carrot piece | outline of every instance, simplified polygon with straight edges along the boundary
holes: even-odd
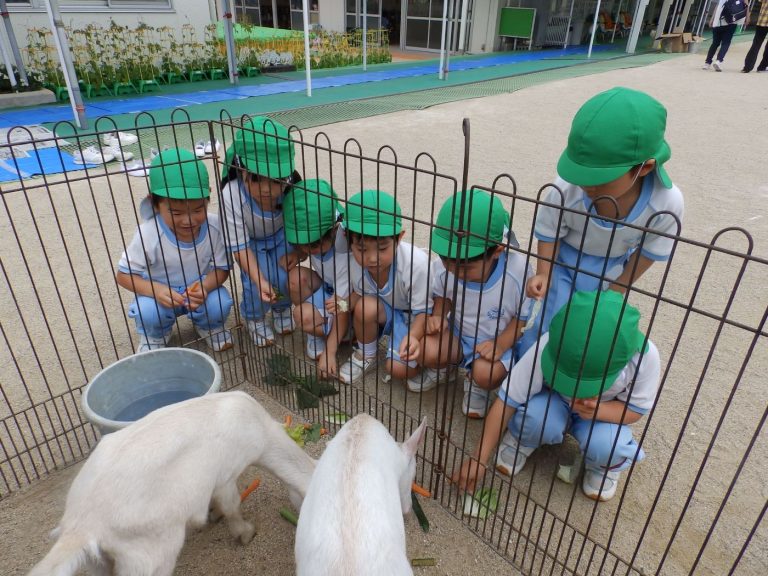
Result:
[[[414,482],[412,485],[412,491],[415,493],[427,498],[431,498],[432,496],[431,492],[419,485]]]
[[[320,428],[320,435],[323,436],[327,434],[327,429],[325,428]]]
[[[254,491],[259,487],[260,483],[260,479],[256,478],[241,494],[240,498],[242,502]]]
[[[290,427],[292,423],[292,417],[290,414],[286,414],[284,419],[284,423],[285,427]]]

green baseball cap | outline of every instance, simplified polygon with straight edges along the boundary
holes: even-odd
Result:
[[[469,191],[459,192],[444,202],[437,216],[436,225],[431,234],[432,250],[440,256],[451,259],[472,258],[482,255],[489,248],[504,242],[504,233],[509,227],[509,216],[498,197],[481,190],[474,189]],[[458,234],[464,232],[463,237]]]
[[[642,349],[645,337],[638,327],[640,314],[636,307],[624,303],[624,296],[616,291],[592,292],[574,292],[569,305],[565,304],[553,317],[549,329],[549,340],[541,355],[541,367],[545,381],[556,391],[566,396],[580,398],[596,397],[609,388],[634,355]]]
[[[149,187],[152,194],[173,199],[195,199],[208,198],[210,194],[209,176],[205,164],[197,158],[191,151],[183,149],[168,149],[156,156],[151,163],[149,173]]]
[[[286,127],[278,122],[264,116],[257,116],[245,121],[241,129],[235,135],[234,143],[228,148],[225,157],[225,168],[222,177],[225,177],[236,156],[240,159],[244,167],[250,172],[274,179],[285,178],[291,175],[294,169],[295,146]]]
[[[344,215],[345,226],[347,230],[360,234],[376,237],[386,237],[398,235],[402,229],[401,209],[393,196],[377,190],[365,190],[349,198]]]
[[[580,186],[593,186],[608,183],[627,173],[631,168],[650,159],[656,159],[656,170],[664,186],[669,189],[673,184],[663,165],[671,156],[671,150],[664,137],[667,112],[663,105],[646,93],[621,87],[616,87],[590,98],[579,110],[573,120],[566,150],[562,153],[557,166],[558,175],[568,182]]]
[[[337,196],[327,181],[310,179],[294,184],[287,194],[283,202],[284,227],[287,241],[293,244],[307,244],[317,241],[333,227],[337,220],[337,213],[339,208]]]

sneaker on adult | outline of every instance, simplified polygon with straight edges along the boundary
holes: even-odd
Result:
[[[607,501],[613,498],[616,492],[621,472],[609,470],[604,472],[603,470],[586,469],[584,475],[582,485],[582,489],[584,493],[588,498],[599,501]]]
[[[200,337],[204,339],[209,348],[216,352],[221,352],[233,348],[233,339],[230,331],[225,329],[220,329],[215,332],[201,328],[195,327],[196,331]]]
[[[273,345],[276,337],[271,327],[263,320],[247,320],[247,328],[254,343],[258,347],[265,347]]]
[[[703,70],[710,70],[712,66],[711,63],[705,63],[702,67]]]
[[[149,337],[144,334],[139,334],[139,344],[137,349],[137,353],[142,353],[158,349],[165,348],[166,344],[165,339],[162,337],[157,338],[153,337]]]
[[[195,156],[198,158],[202,158],[206,155],[205,148],[205,142],[203,141],[198,141],[195,145],[194,150]]]
[[[272,317],[274,329],[279,335],[288,334],[294,331],[295,327],[296,327],[291,308],[278,309],[272,309]]]
[[[216,139],[213,144],[210,140],[205,143],[204,148],[204,152],[207,156],[213,153],[214,149],[218,152],[221,147],[220,142]]]
[[[339,369],[339,378],[346,384],[354,384],[363,378],[367,372],[377,367],[377,357],[363,358],[362,351],[358,349],[354,351],[348,360],[343,363]]]
[[[464,378],[464,395],[462,403],[462,413],[469,418],[476,419],[481,419],[485,417],[490,403],[490,392],[472,383],[469,378]]]
[[[519,445],[518,441],[507,428],[501,441],[497,451],[496,462],[496,469],[501,473],[508,476],[516,476],[524,467],[528,457],[536,449]]]
[[[719,72],[723,72],[722,71],[723,64],[722,61],[714,61],[713,63],[713,67],[715,71]]]
[[[326,349],[326,342],[324,337],[307,334],[306,351],[306,356],[315,361]]]
[[[138,142],[138,138],[136,135],[124,132],[113,133],[104,134],[102,137],[103,144],[107,146],[127,146]]]

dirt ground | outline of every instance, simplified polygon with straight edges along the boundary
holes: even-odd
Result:
[[[668,366],[664,391],[644,445],[650,457],[632,473],[612,546],[629,558],[659,483],[666,482],[638,560],[648,573],[654,571],[686,498],[691,498],[662,574],[688,573],[735,471],[744,466],[695,574],[725,574],[768,497],[764,474],[768,466],[768,442],[757,426],[768,404],[764,375],[768,369],[768,347],[764,336],[753,341],[753,334],[768,306],[768,267],[761,263],[750,263],[742,277],[737,277],[739,258],[713,254],[701,274],[707,251],[694,244],[681,244],[665,284],[666,302],[654,313],[651,300],[638,295],[635,299]],[[768,74],[739,74],[748,43],[733,44],[723,73],[701,70],[703,55],[690,55],[642,68],[633,68],[539,85],[513,93],[335,124],[304,132],[306,142],[322,130],[336,149],[354,137],[368,156],[375,157],[380,146],[391,145],[401,163],[412,164],[421,152],[429,152],[446,178],[433,194],[438,205],[449,191],[451,177],[460,184],[464,146],[461,119],[470,118],[472,139],[469,183],[490,186],[496,174],[513,174],[519,195],[530,198],[554,176],[554,167],[566,141],[571,118],[580,105],[595,93],[619,85],[648,91],[668,108],[667,138],[673,154],[666,168],[685,196],[684,237],[707,244],[722,228],[742,227],[753,237],[753,256],[768,258],[768,171],[765,167],[768,147]],[[289,501],[276,480],[268,478],[245,504],[245,516],[258,519],[260,531],[247,547],[236,546],[222,525],[209,526],[189,535],[175,574],[292,574],[293,528],[276,514]],[[0,540],[4,551],[0,574],[24,574],[50,546],[46,539],[61,513],[67,488],[78,467],[73,467],[24,489],[0,502]],[[433,530],[422,534],[414,518],[407,519],[409,557],[437,557],[437,567],[416,569],[416,574],[448,575],[514,573],[514,569],[435,502],[424,505]],[[589,528],[602,541],[611,530],[618,501],[601,507],[592,522],[583,498],[576,498],[571,521]],[[762,522],[736,573],[768,574],[768,528]],[[435,209],[427,199],[408,191],[407,179],[397,185],[405,214],[429,222]],[[531,206],[521,205],[512,224],[522,246],[530,240]],[[665,270],[658,264],[643,278],[642,287],[656,292]],[[717,243],[742,252],[748,244],[740,233],[729,233]],[[479,434],[479,424],[456,423],[458,437],[466,430],[468,451]],[[253,392],[278,419],[287,411],[255,388]],[[731,391],[736,388],[705,463],[702,459]],[[568,505],[568,491],[555,482],[551,506]],[[393,174],[365,174],[364,186],[392,182]],[[413,224],[413,241],[426,246],[427,226]],[[725,311],[732,291],[735,297],[727,316],[733,323],[722,327],[715,319]],[[545,451],[534,459],[544,471],[557,457]],[[692,302],[698,312],[687,318],[677,302]],[[435,411],[436,401],[425,395],[426,412]],[[748,457],[742,458],[753,435],[758,437]],[[694,476],[700,476],[699,488],[691,489]],[[318,456],[322,444],[310,448]]]

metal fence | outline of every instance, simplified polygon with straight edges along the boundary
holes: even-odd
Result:
[[[316,374],[314,363],[305,358],[301,333],[279,337],[273,347],[255,348],[238,307],[234,307],[227,325],[234,333],[234,349],[213,354],[222,367],[224,389],[254,384],[311,421],[329,421],[335,413],[375,415],[401,441],[425,415],[431,424],[419,460],[418,481],[448,510],[524,574],[760,574],[768,572],[766,468],[768,461],[764,426],[768,409],[768,389],[763,383],[768,364],[766,321],[768,314],[768,261],[752,256],[752,238],[742,229],[728,228],[705,244],[670,232],[672,258],[654,266],[628,290],[628,301],[642,312],[641,328],[660,350],[662,372],[653,407],[631,430],[648,457],[623,473],[615,499],[599,504],[582,496],[579,484],[558,480],[557,467],[577,451],[570,436],[563,445],[539,447],[521,472],[510,478],[489,467],[482,484],[499,492],[498,510],[482,519],[465,515],[463,497],[448,480],[483,440],[483,422],[462,416],[462,384],[443,383],[423,395],[410,392],[380,366],[356,385],[336,383],[331,395],[305,394],[303,385]],[[134,296],[115,284],[116,263],[140,223],[139,204],[148,191],[146,179],[107,165],[2,184],[0,328],[5,345],[0,350],[3,404],[0,408],[0,498],[86,457],[99,438],[80,410],[81,390],[98,371],[136,350],[135,328],[126,311]],[[302,177],[328,180],[344,204],[357,191],[374,188],[390,192],[400,203],[406,242],[429,251],[437,214],[443,201],[461,189],[478,188],[502,199],[518,241],[508,240],[504,250],[536,266],[533,226],[547,189],[519,192],[511,175],[501,175],[489,185],[473,186],[467,182],[470,146],[469,125],[465,122],[463,179],[439,170],[437,160],[425,152],[406,164],[389,145],[367,154],[353,138],[338,145],[320,131],[311,137],[294,128],[291,132],[296,145],[296,169]],[[222,143],[205,161],[213,177],[212,212],[220,211],[222,158],[242,120],[223,117],[219,122],[191,122],[180,111],[169,125],[158,125],[150,115],[138,116],[134,131],[140,142],[125,149],[144,157],[167,146],[193,148],[200,140]],[[51,144],[66,152],[86,147],[117,126],[102,118],[93,134],[77,134],[71,125],[57,125],[58,139],[23,142],[17,129],[13,144],[0,151],[7,164]],[[174,325],[174,344],[207,349],[182,315]],[[235,267],[226,285],[237,303],[242,298],[242,282]],[[341,347],[340,364],[351,348]],[[639,227],[645,237],[655,230]]]

